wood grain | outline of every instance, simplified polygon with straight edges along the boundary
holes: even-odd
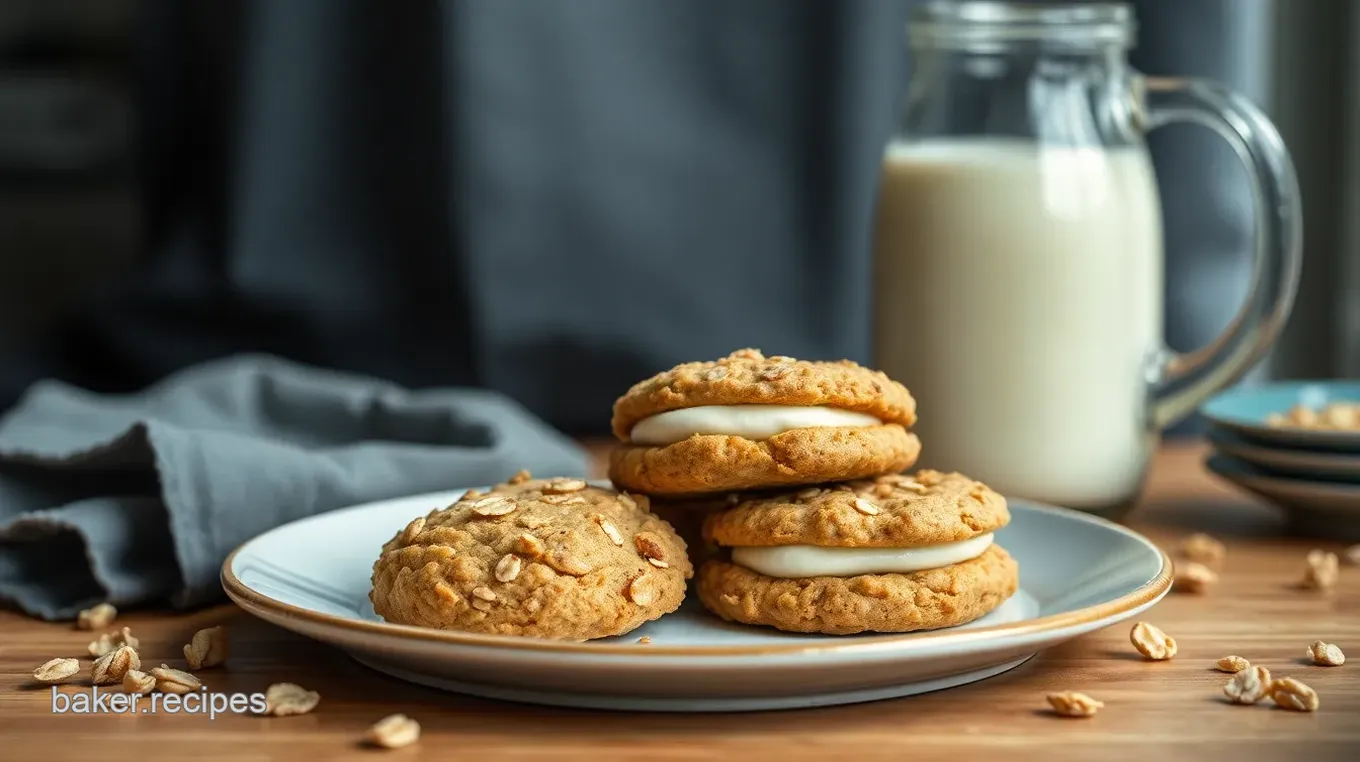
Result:
[[[1141,662],[1127,641],[1128,626],[1114,627],[1042,654],[1016,670],[978,684],[923,696],[838,708],[731,715],[628,714],[542,708],[468,698],[406,684],[369,671],[333,649],[260,622],[227,605],[181,616],[133,612],[120,618],[141,640],[145,659],[182,666],[181,648],[197,628],[226,622],[234,642],[228,666],[200,673],[212,691],[255,692],[278,680],[300,683],[323,694],[318,711],[302,717],[174,715],[78,716],[52,713],[49,689],[31,681],[31,670],[52,657],[82,655],[90,634],[0,611],[0,760],[118,759],[167,760],[372,759],[383,753],[402,759],[551,759],[580,761],[740,759],[966,760],[1257,759],[1310,761],[1360,760],[1360,567],[1344,567],[1339,587],[1330,594],[1306,593],[1295,587],[1309,548],[1341,549],[1340,543],[1280,537],[1282,522],[1273,511],[1216,483],[1201,469],[1201,448],[1181,446],[1160,453],[1146,497],[1130,523],[1170,550],[1190,530],[1210,531],[1226,541],[1229,551],[1221,582],[1208,596],[1171,595],[1144,616],[1179,640],[1180,654],[1170,662]],[[1316,715],[1225,704],[1219,694],[1226,677],[1212,670],[1214,660],[1232,652],[1314,686],[1322,700]],[[425,732],[418,746],[389,753],[366,748],[358,742],[371,723],[394,711],[419,719]],[[1059,719],[1047,711],[1044,694],[1065,689],[1083,690],[1107,703],[1092,719]],[[1337,669],[1312,666],[1303,659],[1306,645],[1319,638],[1339,644],[1353,661]]]

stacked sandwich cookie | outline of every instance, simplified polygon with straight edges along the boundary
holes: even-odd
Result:
[[[697,594],[706,607],[724,619],[792,631],[836,634],[913,631],[957,625],[976,619],[1002,604],[1017,588],[1018,568],[1006,551],[992,542],[992,533],[1010,521],[1004,497],[962,474],[926,470],[903,476],[919,455],[922,443],[908,430],[916,419],[915,402],[905,387],[880,373],[849,362],[807,362],[742,350],[715,362],[685,364],[636,385],[614,405],[613,429],[624,444],[611,459],[610,478],[622,488],[652,495],[657,509],[680,513],[688,506],[708,506],[702,529],[707,546],[718,550],[697,573]]]
[[[908,429],[915,421],[915,402],[906,389],[883,374],[848,362],[808,362],[786,357],[765,357],[757,350],[746,349],[714,362],[685,363],[634,386],[615,403],[612,429],[626,445],[613,453],[609,476],[619,486],[657,496],[678,497],[852,479],[900,471],[915,463],[922,445]]]
[[[743,500],[730,510],[707,517],[704,536],[728,553],[727,557],[710,560],[698,572],[697,592],[705,606],[725,619],[793,631],[844,634],[868,631],[901,632],[965,624],[997,607],[1015,592],[1019,576],[1014,560],[992,540],[992,533],[1010,520],[1004,499],[983,485],[958,474],[922,471],[910,476],[893,475]]]

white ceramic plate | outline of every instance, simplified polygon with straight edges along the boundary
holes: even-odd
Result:
[[[582,643],[464,633],[385,623],[375,615],[368,600],[371,566],[384,542],[417,516],[455,501],[460,491],[383,501],[306,518],[267,532],[234,551],[224,564],[221,578],[228,595],[247,611],[280,626],[340,647],[368,666],[406,680],[477,696],[562,706],[665,711],[726,711],[810,707],[904,696],[973,682],[1017,666],[1040,650],[1132,617],[1161,599],[1171,584],[1171,561],[1148,540],[1116,524],[1072,511],[1012,500],[1013,521],[996,538],[1020,563],[1021,589],[1007,603],[981,619],[961,627],[914,634],[843,636],[800,635],[724,622],[706,612],[693,597],[678,611],[621,637]],[[636,643],[645,634],[652,643]]]
[[[1360,541],[1360,484],[1311,480],[1272,475],[1234,458],[1221,454],[1208,457],[1205,465],[1211,472],[1245,490],[1264,498],[1287,512],[1293,528],[1298,532],[1345,541]]]

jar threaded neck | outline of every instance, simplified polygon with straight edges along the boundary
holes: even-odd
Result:
[[[910,44],[918,48],[940,47],[966,49],[1002,48],[1025,44],[1072,48],[1131,47],[1135,37],[1135,22],[1131,8],[1126,3],[1108,2],[1076,3],[1041,2],[1005,2],[998,0],[933,0],[915,8],[907,32]]]

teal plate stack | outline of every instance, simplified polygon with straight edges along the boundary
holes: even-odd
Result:
[[[1284,509],[1299,531],[1340,540],[1360,540],[1360,381],[1297,381],[1230,389],[1209,400],[1200,410],[1211,426],[1207,435],[1212,449],[1205,466],[1216,475]],[[1342,414],[1334,427],[1303,427],[1289,423],[1289,411],[1300,406],[1319,412],[1331,406],[1353,406],[1354,416]]]

